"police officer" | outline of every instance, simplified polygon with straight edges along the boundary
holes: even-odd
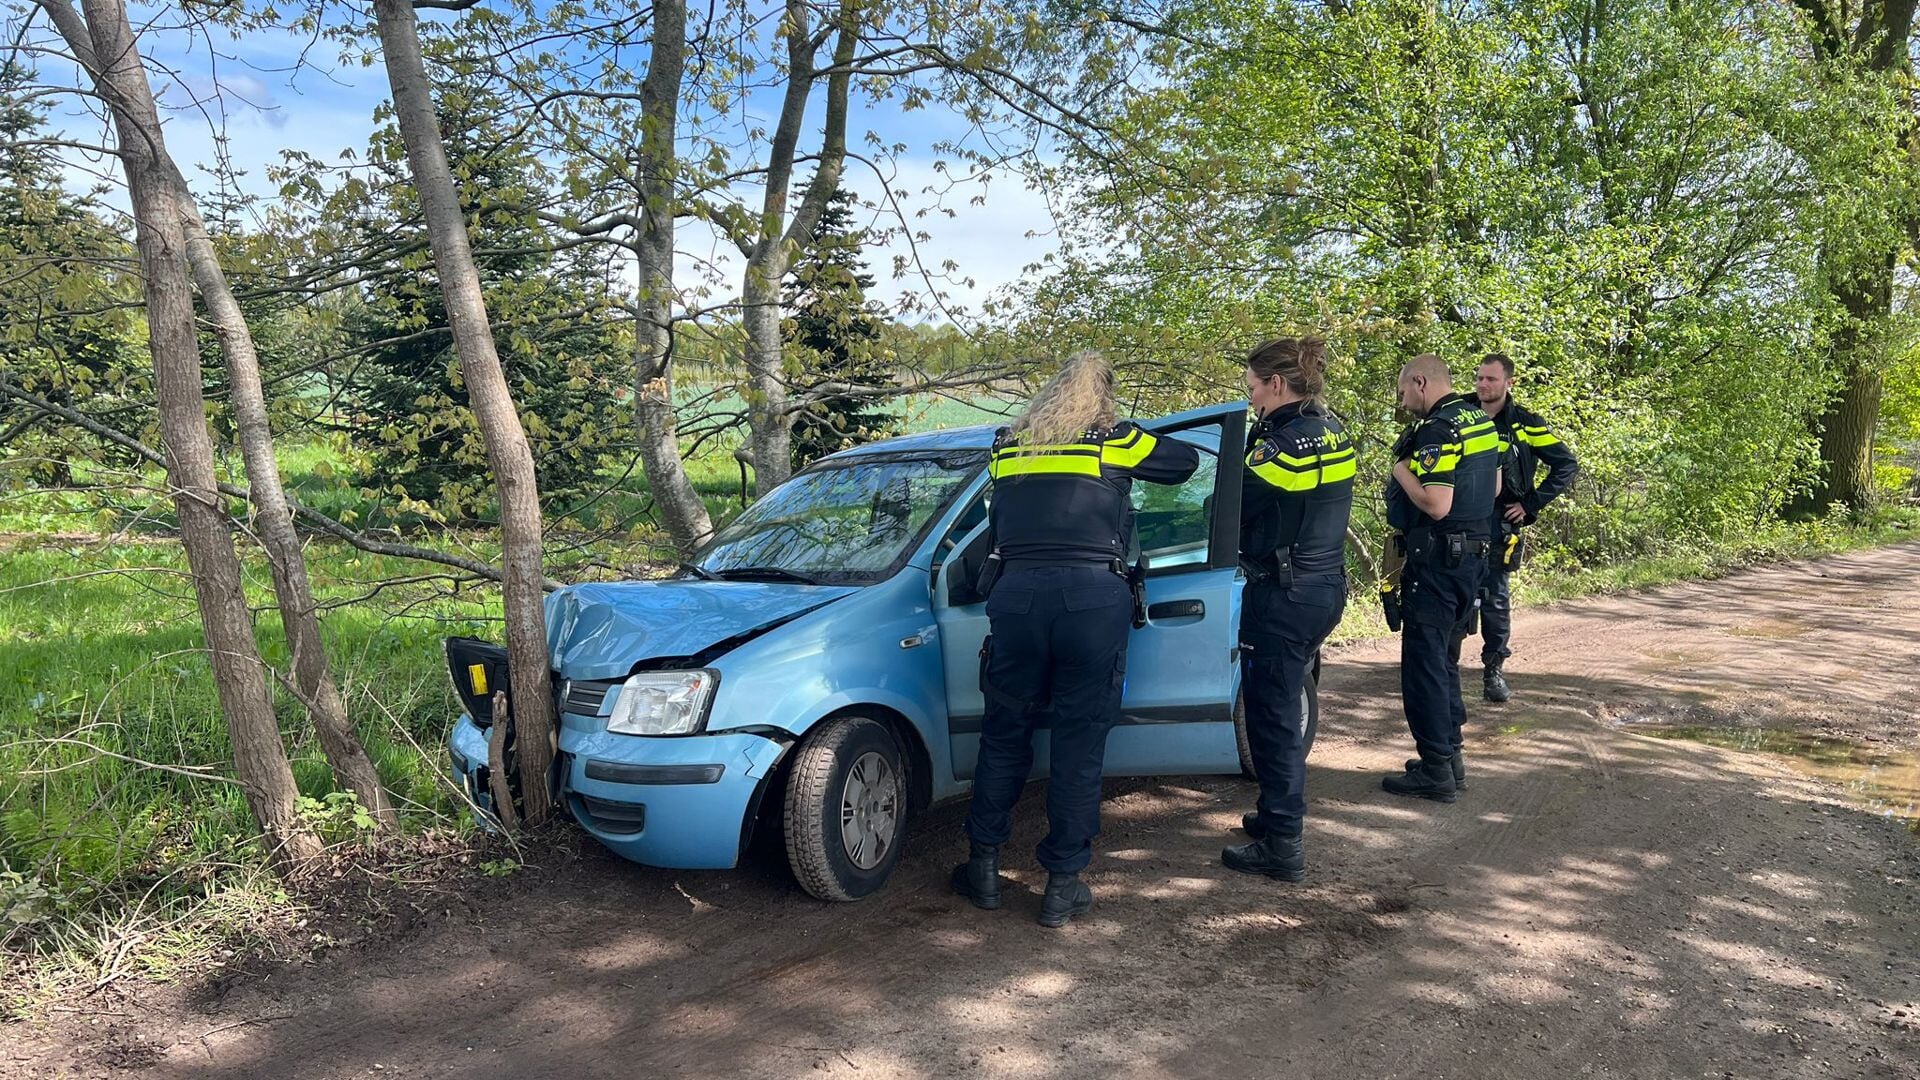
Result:
[[[1486,570],[1499,477],[1498,437],[1493,423],[1473,401],[1452,391],[1450,370],[1440,357],[1425,353],[1412,359],[1401,371],[1398,385],[1400,406],[1418,418],[1397,442],[1387,494],[1388,521],[1404,543],[1405,564],[1401,572],[1403,706],[1419,757],[1408,761],[1404,772],[1383,778],[1386,791],[1452,803],[1465,776],[1462,731],[1466,717],[1459,679],[1459,657]]]
[[[1054,928],[1091,908],[1092,893],[1078,875],[1088,864],[1097,827],[1106,735],[1119,717],[1126,645],[1134,605],[1124,562],[1132,539],[1132,481],[1178,484],[1196,472],[1199,457],[1192,447],[1116,420],[1113,370],[1096,352],[1077,354],[1036,394],[1025,413],[996,435],[990,467],[992,490],[989,514],[993,540],[986,605],[990,628],[982,685],[986,706],[966,830],[971,842],[969,860],[953,871],[953,887],[980,908],[999,908],[998,850],[1011,834],[1011,812],[1031,769],[1033,731],[1042,714],[1050,717],[1048,832],[1036,851],[1049,875],[1038,922]]]
[[[1482,603],[1483,698],[1491,702],[1507,702],[1512,694],[1502,671],[1505,659],[1511,655],[1510,574],[1519,564],[1523,549],[1521,529],[1534,523],[1542,509],[1571,486],[1580,468],[1569,446],[1554,434],[1543,418],[1511,397],[1515,373],[1514,361],[1502,353],[1490,353],[1480,363],[1476,377],[1476,395],[1482,409],[1494,421],[1501,451],[1502,487],[1496,503],[1495,544]],[[1541,465],[1546,467],[1546,476],[1535,481]]]
[[[1250,434],[1242,487],[1241,564],[1246,574],[1239,640],[1247,737],[1260,790],[1256,810],[1243,817],[1243,828],[1255,841],[1222,850],[1224,866],[1291,882],[1304,878],[1302,831],[1305,808],[1305,723],[1302,694],[1315,653],[1340,620],[1347,598],[1344,545],[1352,504],[1356,452],[1343,426],[1324,406],[1325,346],[1318,338],[1287,339],[1262,343],[1248,357],[1244,379],[1257,420]]]

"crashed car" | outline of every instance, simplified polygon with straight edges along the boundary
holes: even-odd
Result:
[[[822,900],[853,901],[880,889],[899,860],[910,817],[933,804],[968,793],[985,711],[979,676],[988,616],[973,583],[988,552],[986,466],[994,429],[982,426],[897,437],[837,453],[814,463],[750,506],[670,579],[573,585],[548,596],[546,619],[559,718],[555,789],[571,818],[614,853],[644,865],[673,868],[734,868],[760,830],[776,830],[798,884]],[[1202,465],[1185,485],[1133,489],[1144,596],[1130,638],[1121,718],[1109,737],[1104,767],[1111,776],[1248,772],[1236,647],[1241,583],[1236,551],[1247,407],[1241,403],[1193,410],[1142,425],[1198,447]],[[452,770],[484,817],[491,812],[488,689],[507,687],[503,650],[468,638],[448,641],[450,667],[465,710],[450,735]],[[1036,740],[1034,777],[1046,775],[1045,733]],[[1312,680],[1305,689],[1310,739],[1318,712]]]

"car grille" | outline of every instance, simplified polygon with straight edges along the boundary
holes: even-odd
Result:
[[[616,680],[572,680],[568,685],[562,707],[564,711],[589,716],[598,716],[608,694],[620,682]]]

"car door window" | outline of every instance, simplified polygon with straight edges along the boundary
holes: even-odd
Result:
[[[1200,451],[1200,463],[1194,474],[1182,484],[1170,486],[1135,481],[1131,490],[1140,551],[1150,569],[1204,565],[1208,561],[1212,526],[1212,498],[1215,490],[1220,427],[1216,423],[1163,436],[1192,444]]]

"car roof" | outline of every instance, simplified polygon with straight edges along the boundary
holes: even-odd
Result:
[[[999,425],[985,424],[908,434],[864,444],[838,452],[822,460],[841,461],[870,455],[908,453],[933,453],[975,450],[984,452],[990,448]],[[1249,408],[1246,401],[1236,401],[1204,406],[1158,418],[1139,421],[1148,430],[1161,430],[1186,426],[1193,423],[1228,416],[1244,416]]]

